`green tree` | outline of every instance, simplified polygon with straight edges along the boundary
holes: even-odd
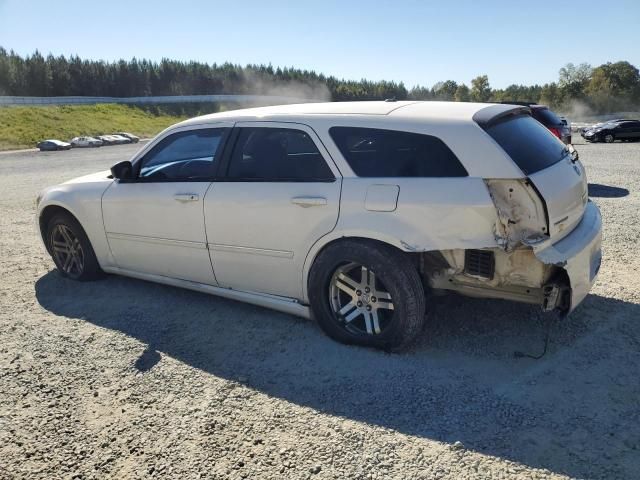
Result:
[[[574,99],[583,99],[585,95],[585,89],[592,75],[593,69],[589,64],[585,63],[576,66],[572,63],[568,63],[559,70],[558,92],[561,101],[568,102]]]
[[[449,101],[453,100],[458,86],[456,82],[452,80],[446,80],[448,81],[440,82],[436,83],[432,88],[433,99],[434,98],[438,100]]]
[[[554,108],[568,107],[576,99],[603,112],[629,108],[640,104],[640,76],[637,68],[626,61],[603,64],[593,70],[588,64],[568,64],[559,70],[559,82],[543,85],[510,85],[504,89],[491,89],[487,75],[482,75],[472,80],[471,88],[451,80],[436,83],[431,87],[416,85],[408,91],[404,84],[391,81],[348,80],[295,68],[275,68],[270,65],[209,64],[192,61],[184,62],[167,59],[156,62],[144,59],[121,60],[110,62],[81,59],[77,56],[66,57],[49,55],[45,57],[37,51],[24,57],[0,47],[0,95],[53,95],[144,96],[209,94],[263,94],[288,95],[292,93],[314,98],[328,98],[335,101],[356,100],[379,100],[387,98],[422,100],[493,101],[528,101],[545,103]],[[182,112],[197,111],[198,106],[175,106]]]
[[[540,96],[538,102],[549,106],[553,108],[557,108],[560,105],[561,99],[558,86],[556,83],[550,83],[542,86]]]
[[[586,92],[596,110],[603,113],[628,108],[628,106],[637,104],[640,100],[640,73],[636,67],[625,61],[604,64],[594,69],[589,82],[586,88]]]
[[[471,81],[472,88],[470,94],[472,100],[476,102],[488,102],[492,95],[491,89],[487,75],[482,75],[475,78]]]
[[[455,101],[462,102],[466,102],[470,101],[471,96],[470,95],[470,89],[464,84],[460,84],[457,88],[454,97]]]

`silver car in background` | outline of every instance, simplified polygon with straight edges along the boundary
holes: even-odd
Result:
[[[82,148],[99,147],[103,144],[102,140],[97,139],[93,137],[87,136],[82,136],[78,137],[74,137],[70,142],[72,147],[77,148]]]

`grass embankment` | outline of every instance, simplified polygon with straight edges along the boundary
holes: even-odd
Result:
[[[140,108],[114,104],[92,105],[19,107],[0,107],[0,150],[27,148],[34,148],[37,142],[50,138],[68,141],[75,136],[108,134],[118,131],[127,131],[143,137],[152,136],[168,126],[186,118],[181,116],[151,113]]]

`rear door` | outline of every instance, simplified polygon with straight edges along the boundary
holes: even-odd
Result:
[[[233,151],[226,161],[226,178],[214,182],[205,199],[204,205],[207,240],[219,285],[235,289],[302,298],[302,274],[305,257],[314,243],[333,229],[338,219],[341,179],[339,172],[313,130],[302,124],[269,122],[242,122],[235,125]]]
[[[578,160],[574,161],[566,146],[543,126],[528,115],[513,116],[485,129],[505,151],[531,181],[544,200],[547,208],[550,237],[558,239],[569,233],[577,223],[581,220],[588,197],[587,190],[587,181],[584,169]]]

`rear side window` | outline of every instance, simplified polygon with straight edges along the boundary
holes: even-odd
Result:
[[[568,154],[567,148],[545,127],[528,115],[522,115],[499,123],[487,128],[487,132],[503,149],[526,175],[532,174],[549,167],[557,163]]]
[[[332,127],[329,132],[342,154],[358,177],[463,177],[468,175],[467,171],[454,154],[441,139],[433,136],[392,130],[350,127]]]
[[[335,178],[310,136],[304,131],[295,129],[255,127],[242,129],[233,152],[228,174],[229,178],[251,181],[333,181]]]

